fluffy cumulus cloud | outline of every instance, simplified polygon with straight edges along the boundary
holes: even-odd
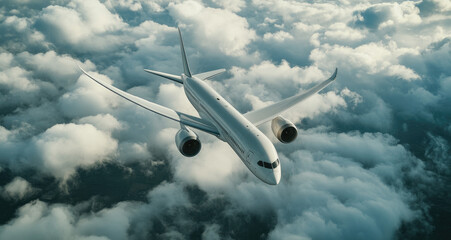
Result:
[[[52,5],[43,9],[36,23],[37,27],[41,30],[50,41],[62,46],[68,46],[82,50],[100,51],[116,47],[124,42],[125,35],[122,39],[118,34],[127,24],[123,22],[119,16],[112,13],[99,1],[72,1],[66,6]]]
[[[107,134],[88,124],[77,125],[75,124],[59,124],[50,128],[43,133],[32,140],[32,150],[31,156],[35,156],[40,160],[37,164],[45,170],[51,173],[58,178],[66,180],[74,173],[77,167],[88,167],[96,163],[104,160],[116,150],[117,146],[117,142]]]
[[[20,200],[27,197],[32,194],[37,190],[33,188],[29,182],[24,179],[20,177],[16,177],[11,182],[4,186],[3,192],[2,194],[4,198]]]
[[[194,1],[186,1],[178,4],[169,4],[169,10],[176,20],[183,25],[187,25],[187,31],[191,30],[195,37],[196,45],[200,45],[215,51],[219,50],[223,53],[229,55],[242,55],[246,54],[246,48],[249,43],[257,37],[254,30],[249,28],[248,20],[226,9],[221,9],[206,7],[201,3]],[[208,22],[204,20],[208,18]]]
[[[357,24],[360,25],[360,24],[370,29],[377,29],[384,28],[392,26],[401,25],[415,25],[420,24],[422,20],[419,15],[420,10],[416,7],[414,2],[407,1],[400,3],[382,3],[373,5],[358,13],[357,16]]]
[[[450,181],[451,101],[451,47],[450,2],[438,0],[406,1],[322,1],[262,0],[245,1],[189,0],[167,1],[106,0],[22,1],[5,0],[0,9],[0,177],[0,239],[361,239],[448,239],[451,217],[446,205]],[[300,135],[292,144],[281,144],[266,123],[260,127],[278,150],[283,178],[278,186],[265,185],[252,174],[228,145],[213,136],[197,131],[202,143],[202,151],[193,158],[182,157],[173,141],[180,125],[123,100],[80,74],[79,65],[95,76],[130,93],[185,113],[199,115],[184,94],[183,86],[145,73],[144,67],[179,75],[182,70],[177,28],[181,28],[192,72],[202,72],[224,67],[227,73],[205,81],[242,113],[257,109],[306,90],[329,76],[338,67],[338,78],[332,85],[282,115],[297,126]]]
[[[0,226],[0,237],[3,239],[28,239],[30,238],[39,239],[127,239],[130,237],[136,239],[142,239],[147,228],[152,228],[152,220],[163,212],[171,213],[172,209],[188,204],[186,196],[180,186],[172,184],[163,184],[148,194],[149,203],[121,202],[110,208],[106,208],[96,213],[91,213],[81,214],[82,211],[89,211],[91,202],[87,202],[74,206],[60,204],[54,205],[50,205],[44,202],[38,200],[30,202],[18,209],[18,217],[13,221],[6,225]],[[130,228],[135,230],[131,237],[129,234]]]

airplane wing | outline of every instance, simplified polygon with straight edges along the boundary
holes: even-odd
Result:
[[[288,98],[281,101],[265,107],[255,110],[249,112],[244,115],[250,122],[257,126],[270,120],[274,118],[287,110],[297,104],[323,89],[328,85],[335,80],[337,73],[337,67],[332,76],[328,79],[318,84],[310,89],[306,91]]]
[[[117,88],[100,80],[96,79],[90,75],[83,69],[80,67],[81,71],[87,76],[91,79],[107,89],[129,101],[141,107],[165,117],[183,124],[200,130],[214,135],[219,136],[218,130],[208,121],[204,119],[176,111],[171,109],[148,101],[141,98],[128,93]]]

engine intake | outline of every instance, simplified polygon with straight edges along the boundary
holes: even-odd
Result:
[[[201,148],[201,143],[196,133],[193,132],[193,131],[186,127],[184,127],[178,131],[175,137],[175,140],[177,147],[181,154],[187,157],[192,157],[196,155],[200,152]]]
[[[297,129],[294,124],[290,121],[280,116],[278,116],[272,120],[271,125],[272,130],[277,139],[283,143],[289,143],[295,140],[298,134]]]

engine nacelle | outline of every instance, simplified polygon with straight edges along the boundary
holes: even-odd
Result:
[[[295,140],[298,134],[297,129],[294,124],[290,121],[280,116],[278,116],[272,120],[271,125],[272,130],[277,139],[283,143],[289,143]]]
[[[181,154],[187,157],[192,157],[196,155],[200,152],[201,148],[201,143],[198,138],[197,134],[188,128],[181,128],[177,133],[175,137],[175,140],[177,147]]]

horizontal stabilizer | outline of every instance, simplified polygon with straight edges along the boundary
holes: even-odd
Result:
[[[209,79],[214,77],[226,71],[225,69],[217,69],[219,70],[215,70],[207,72],[201,73],[195,75],[193,76],[203,80]]]
[[[175,75],[161,72],[156,71],[147,69],[144,69],[144,71],[145,71],[152,74],[169,79],[173,81],[175,81],[183,84],[183,82],[180,76]]]

